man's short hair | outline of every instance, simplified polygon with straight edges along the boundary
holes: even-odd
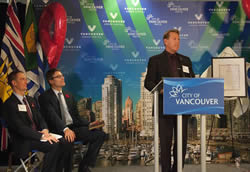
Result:
[[[166,39],[168,39],[170,35],[171,32],[177,33],[179,35],[180,34],[179,30],[175,29],[171,29],[171,30],[166,31],[163,36],[163,40]]]
[[[24,73],[24,72],[17,70],[15,70],[11,72],[8,76],[8,84],[12,87],[13,86],[12,83],[13,80],[16,80],[16,77],[18,73]]]
[[[55,72],[59,71],[60,73],[60,70],[56,68],[51,68],[53,69],[49,69],[46,74],[46,79],[49,84],[49,80],[53,80],[53,76]]]

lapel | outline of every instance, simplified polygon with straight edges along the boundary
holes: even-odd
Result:
[[[22,102],[20,102],[20,100],[15,96],[16,95],[12,93],[11,97],[10,97],[13,102],[14,100],[15,104],[22,104]]]
[[[29,125],[32,125],[32,122],[29,117],[27,113],[28,112],[25,112],[19,111],[18,106],[18,104],[22,104],[22,102],[20,102],[20,100],[13,94],[12,93],[11,98],[13,101],[16,107],[15,107],[17,110],[17,115],[19,115],[24,122],[27,123],[28,120]]]
[[[58,99],[57,96],[54,91],[50,88],[48,92],[49,93],[49,97],[50,101],[53,106],[54,107],[55,107],[56,112],[61,119],[61,113],[60,104]]]
[[[64,98],[67,106],[68,110],[70,109],[70,102],[69,95],[63,91],[62,90]]]
[[[38,110],[34,101],[34,98],[32,101],[32,98],[28,96],[26,96],[30,109],[32,113],[33,119],[33,120],[38,128],[39,120],[36,118],[38,118],[37,115],[37,110]]]
[[[60,108],[59,100],[58,100],[57,96],[51,88],[49,90],[49,94],[50,100],[54,106],[55,104],[57,108],[58,106]]]
[[[36,104],[32,101],[30,97],[26,96],[26,98],[28,102],[29,106],[31,110],[32,114],[35,113],[35,107],[36,109],[35,105]]]

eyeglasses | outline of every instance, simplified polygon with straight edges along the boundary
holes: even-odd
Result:
[[[52,77],[52,79],[58,78],[59,79],[63,78],[65,76],[61,75],[57,75],[57,76]]]

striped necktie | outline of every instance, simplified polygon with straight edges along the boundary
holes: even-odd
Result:
[[[26,107],[27,111],[27,113],[32,123],[32,128],[33,130],[37,130],[37,128],[35,122],[34,122],[32,113],[27,101],[27,100],[24,96],[23,101]]]

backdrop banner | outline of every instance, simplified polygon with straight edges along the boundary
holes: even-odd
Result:
[[[92,97],[92,103],[102,99],[102,85],[107,75],[111,75],[122,81],[122,101],[123,107],[128,96],[132,99],[135,108],[141,97],[141,78],[146,69],[149,58],[154,55],[161,53],[165,49],[162,38],[165,31],[175,28],[180,31],[180,53],[190,57],[193,63],[193,69],[196,74],[202,74],[207,67],[211,65],[211,57],[215,57],[227,46],[232,47],[235,52],[240,56],[245,58],[249,63],[250,45],[250,21],[246,16],[240,2],[224,2],[220,1],[206,2],[191,1],[173,2],[161,0],[88,0],[61,0],[57,2],[62,3],[67,13],[67,29],[66,38],[62,55],[58,66],[64,74],[67,84],[67,89],[73,92],[78,99],[84,97]],[[42,9],[41,0],[34,0],[37,13]],[[55,2],[51,0],[47,3]]]

